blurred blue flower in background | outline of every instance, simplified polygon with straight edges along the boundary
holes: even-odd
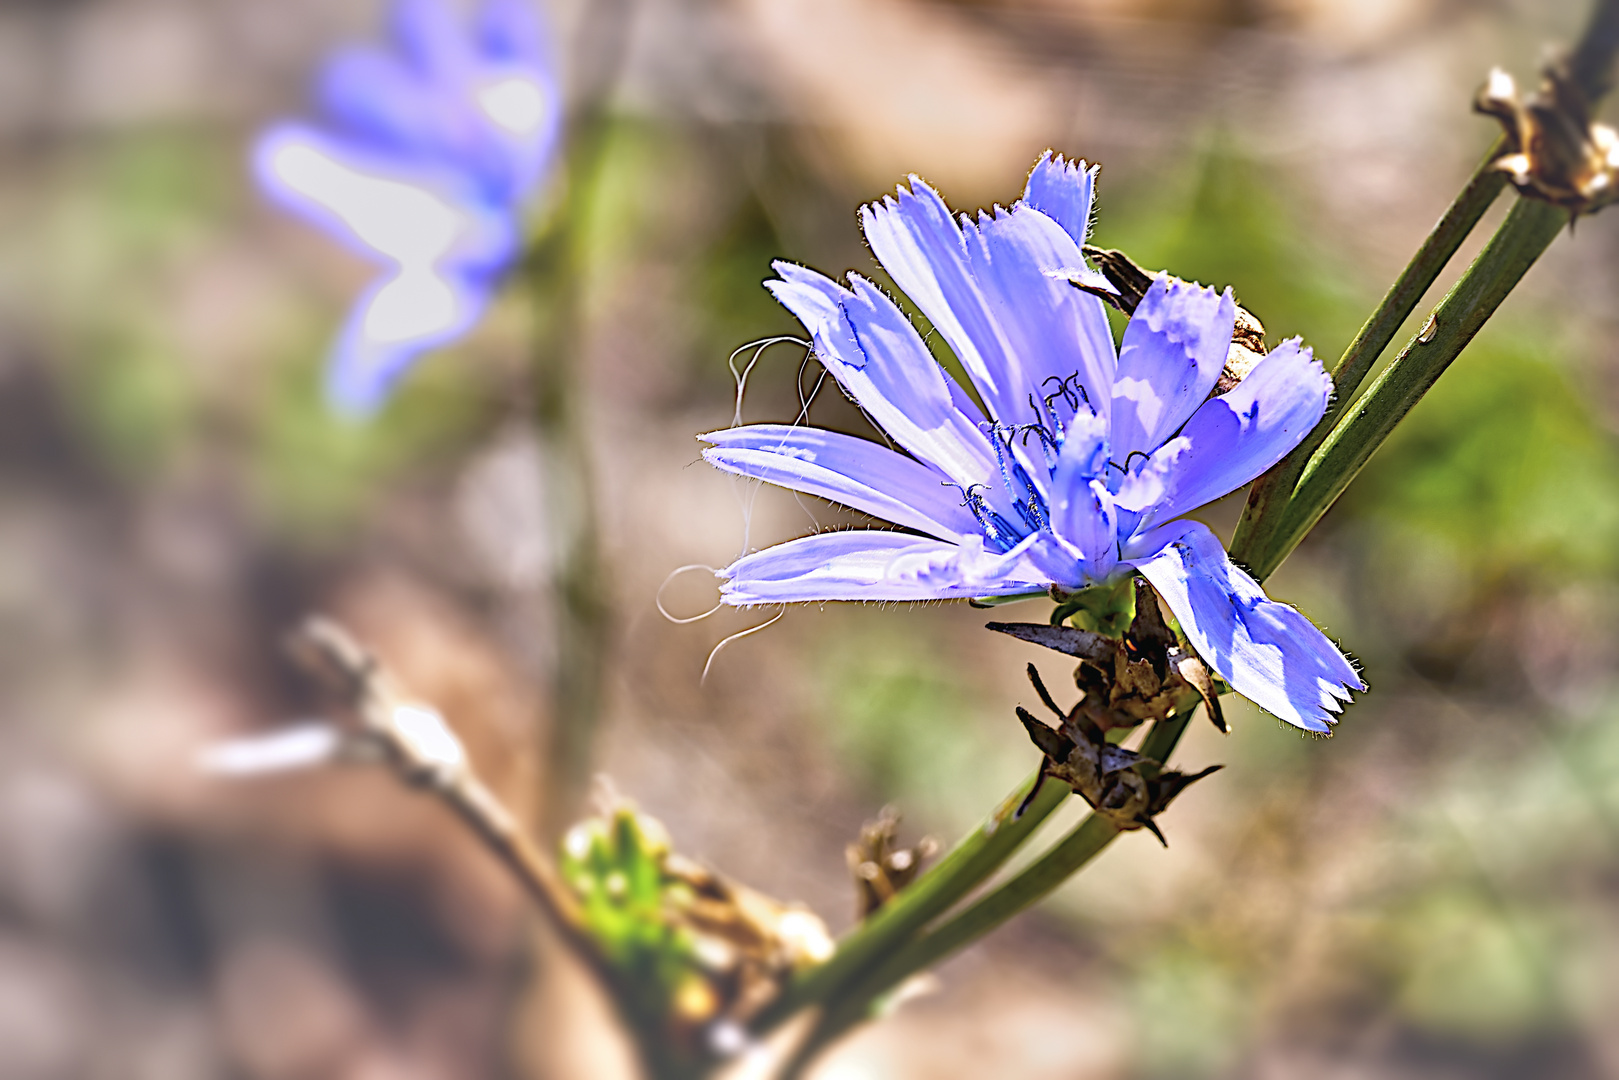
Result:
[[[769,289],[811,332],[816,356],[867,415],[906,453],[868,440],[807,427],[757,424],[709,433],[704,457],[714,466],[836,501],[924,534],[866,530],[832,532],[796,539],[741,558],[722,572],[722,598],[733,605],[832,600],[920,600],[1007,595],[1112,583],[1136,569],[1153,583],[1200,654],[1237,691],[1293,725],[1323,733],[1362,680],[1334,644],[1294,608],[1270,600],[1206,526],[1181,516],[1240,487],[1282,458],[1322,418],[1331,393],[1331,379],[1296,338],[1279,345],[1230,392],[1212,397],[1231,345],[1236,308],[1233,296],[1160,275],[1137,307],[1116,353],[1101,301],[1070,284],[1075,279],[1112,289],[1084,260],[1081,250],[1089,225],[1096,169],[1047,155],[1036,164],[1022,199],[1010,209],[956,221],[938,194],[919,180],[861,213],[866,239],[883,267],[946,340],[971,378],[983,409],[940,367],[905,314],[875,285],[851,273],[848,288],[812,270],[780,262]]]
[[[254,167],[261,186],[276,202],[331,233],[387,270],[358,300],[334,347],[327,377],[328,397],[338,409],[353,415],[373,412],[417,355],[458,338],[479,320],[503,272],[521,251],[521,204],[544,176],[558,140],[562,103],[542,23],[527,0],[485,0],[468,26],[441,0],[398,0],[391,13],[395,49],[346,48],[329,59],[318,82],[318,98],[327,126],[282,121],[264,132],[255,146]]]

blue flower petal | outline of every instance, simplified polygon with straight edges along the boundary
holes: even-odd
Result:
[[[449,97],[393,55],[371,48],[353,48],[335,52],[323,66],[317,84],[317,96],[324,112],[343,129],[379,147],[444,157],[458,141],[457,133],[464,125],[457,118],[465,113],[465,103]]]
[[[1144,473],[1161,476],[1162,489],[1141,524],[1142,528],[1177,517],[1241,487],[1275,464],[1303,439],[1323,416],[1332,392],[1331,378],[1296,337],[1285,342],[1260,361],[1236,389],[1205,402],[1183,428],[1181,435],[1155,452]]]
[[[1043,154],[1030,173],[1022,202],[1052,218],[1072,237],[1076,245],[1084,246],[1088,238],[1094,195],[1095,180],[1100,167],[1077,160],[1069,161],[1049,150]],[[1082,276],[1086,284],[1111,292],[1117,291],[1100,272],[1084,267]]]
[[[332,130],[283,123],[267,130],[254,147],[254,167],[261,184],[273,200],[336,236],[352,249],[389,269],[358,301],[335,350],[327,386],[332,399],[346,412],[369,412],[413,357],[466,331],[485,308],[499,273],[515,258],[521,239],[520,205],[542,174],[556,139],[561,107],[536,13],[522,0],[487,0],[472,31],[445,0],[396,0],[392,6],[393,52],[357,48],[337,53],[325,66],[319,93]]]
[[[1100,418],[1081,412],[1071,425],[1052,476],[1051,530],[1078,551],[1089,577],[1098,580],[1107,578],[1116,563],[1117,526],[1113,499],[1106,486],[1108,455],[1105,424]]]
[[[702,453],[705,460],[719,468],[833,501],[895,523],[951,541],[983,531],[965,503],[961,492],[943,474],[882,445],[864,439],[819,429],[781,425],[755,425],[719,430],[698,437],[714,445]]]
[[[773,264],[781,278],[766,283],[773,295],[796,316],[813,337],[816,355],[873,422],[906,450],[962,486],[991,483],[998,473],[994,452],[980,426],[982,414],[961,396],[904,314],[870,282],[850,274],[851,290],[818,273],[782,261]]]
[[[720,572],[722,602],[735,606],[816,601],[917,601],[1011,594],[1044,590],[1046,584],[1018,552],[997,555],[985,551],[977,537],[959,545],[901,533],[874,531],[841,531],[802,537],[744,557]]]
[[[519,238],[513,214],[479,200],[476,185],[459,173],[435,163],[368,149],[300,124],[281,124],[267,130],[253,146],[253,167],[260,186],[275,202],[339,239],[356,252],[386,265],[435,263],[463,267],[497,267],[514,256]]]
[[[460,338],[477,322],[486,308],[492,291],[487,283],[453,274],[399,273],[374,284],[358,299],[332,351],[326,374],[327,398],[342,415],[361,417],[373,414],[384,402],[400,377],[422,353]]]
[[[1131,455],[1150,454],[1181,427],[1215,386],[1229,350],[1235,318],[1236,304],[1229,288],[1224,294],[1160,274],[1134,312],[1122,340],[1114,386],[1111,445],[1115,461],[1128,466]]]
[[[1105,413],[1115,357],[1102,302],[1074,288],[1059,274],[1086,269],[1077,244],[1055,221],[1026,206],[976,224],[957,222],[936,192],[914,176],[910,188],[862,210],[863,230],[879,262],[948,342],[996,420],[1010,425],[1046,419],[1042,400],[1051,397],[1057,418],[1065,423],[1073,413],[1074,384],[1084,386],[1094,408]],[[1065,378],[1071,387],[1066,400],[1060,387]]]
[[[538,17],[531,0],[486,0],[476,18],[476,33],[481,53],[487,58],[539,69],[548,69],[550,65],[550,46],[544,24]]]
[[[1304,616],[1290,606],[1270,600],[1254,579],[1231,562],[1216,536],[1201,523],[1182,521],[1169,524],[1140,539],[1129,560],[1147,578],[1169,606],[1195,650],[1239,693],[1278,717],[1305,730],[1326,734],[1353,690],[1364,690],[1366,685],[1337,647]]]
[[[471,46],[455,12],[444,0],[394,0],[391,12],[391,26],[395,40],[401,52],[414,67],[431,81],[447,84],[460,83],[475,62]]]

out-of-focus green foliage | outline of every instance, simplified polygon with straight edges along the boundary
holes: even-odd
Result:
[[[1240,302],[1265,324],[1269,345],[1299,334],[1330,367],[1376,298],[1375,288],[1356,288],[1342,261],[1315,239],[1306,224],[1306,209],[1285,197],[1287,178],[1247,158],[1223,136],[1210,134],[1200,155],[1190,161],[1183,173],[1155,172],[1150,183],[1113,184],[1105,167],[1098,182],[1096,226],[1092,243],[1121,249],[1143,267],[1222,288],[1230,284]]]
[[[285,289],[273,296],[274,277],[252,278],[250,295],[208,290],[216,262],[227,274],[236,270],[228,236],[255,210],[233,147],[199,133],[144,133],[88,152],[93,160],[72,163],[30,242],[45,255],[38,272],[48,328],[61,344],[68,409],[115,470],[135,480],[155,480],[194,455],[244,452],[269,522],[282,529],[323,535],[357,520],[384,479],[440,460],[490,426],[490,396],[464,355],[441,355],[415,367],[383,414],[364,422],[335,417],[321,394],[326,351],[347,313],[340,304]],[[186,339],[185,323],[231,318],[239,318],[224,355],[207,351],[225,338],[205,332]],[[234,432],[227,446],[214,441],[226,429]]]
[[[824,713],[838,760],[852,764],[861,787],[877,799],[893,801],[919,822],[952,835],[971,827],[982,807],[996,800],[1036,762],[1039,756],[1024,742],[1009,705],[963,684],[962,671],[916,619],[905,619],[903,635],[890,620],[868,611],[863,619],[848,619],[825,655],[815,664],[826,699]],[[1052,684],[1062,694],[1061,679]]]
[[[130,475],[147,475],[161,466],[185,443],[198,418],[199,390],[195,374],[178,361],[178,347],[163,298],[184,265],[207,244],[210,229],[226,211],[232,195],[219,145],[179,132],[161,132],[132,137],[87,152],[94,160],[69,163],[48,214],[38,221],[30,243],[43,257],[36,281],[51,327],[67,348],[68,404],[115,467]]]
[[[373,418],[349,419],[334,413],[321,392],[326,343],[324,338],[291,351],[268,375],[266,391],[253,416],[252,466],[258,494],[281,527],[319,538],[354,522],[380,493],[378,484],[388,478],[420,477],[455,461],[458,451],[487,430],[500,414],[462,363],[469,358],[459,349],[432,355],[412,370],[383,410]]]
[[[1619,453],[1568,372],[1559,335],[1487,330],[1371,462],[1352,491],[1351,511],[1357,516],[1419,530],[1441,543],[1466,577],[1486,584],[1518,572],[1545,577],[1611,575],[1619,563]]]
[[[689,980],[698,979],[692,934],[669,918],[671,906],[679,901],[669,893],[689,889],[664,875],[663,863],[670,853],[670,842],[661,825],[622,806],[607,817],[587,819],[570,830],[561,847],[561,869],[564,880],[580,900],[587,929],[612,965],[625,976],[624,986],[643,992],[634,1005],[642,1020],[661,1025],[670,1010],[670,1003]]]
[[[1138,1028],[1137,1039],[1142,1050],[1140,1065],[1149,1076],[1209,1075],[1231,1064],[1245,1039],[1252,1012],[1248,1005],[1254,987],[1242,983],[1246,973],[1220,962],[1206,951],[1190,944],[1170,945],[1150,953],[1136,971],[1130,1005]]]

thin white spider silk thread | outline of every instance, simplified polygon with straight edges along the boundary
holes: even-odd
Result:
[[[782,619],[786,613],[787,609],[784,604],[781,610],[776,615],[766,622],[731,635],[721,640],[710,653],[698,685],[703,685],[711,669],[715,659],[722,649],[736,641],[765,629]]]
[[[767,349],[776,344],[791,343],[796,344],[808,351],[812,349],[811,343],[791,335],[782,335],[745,344],[734,350],[728,359],[728,365],[733,375],[736,385],[735,404],[732,427],[741,426],[742,422],[741,415],[747,380],[752,370]],[[739,373],[736,368],[736,358],[747,349],[754,349],[753,354],[744,369]]]
[[[706,570],[713,574],[718,574],[717,568],[704,564],[688,564],[670,571],[655,594],[655,605],[662,616],[671,623],[677,625],[685,625],[701,621],[711,616],[723,607],[723,601],[718,601],[713,607],[698,615],[687,617],[677,617],[668,611],[663,602],[663,595],[668,585],[680,574],[694,570]]]

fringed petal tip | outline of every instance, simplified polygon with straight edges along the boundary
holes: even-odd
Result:
[[[1039,173],[1059,175],[1068,182],[1081,181],[1094,181],[1100,170],[1100,164],[1091,163],[1082,158],[1070,158],[1052,148],[1048,148],[1042,154],[1030,171],[1031,177]]]
[[[1028,177],[1022,203],[1044,213],[1055,221],[1080,245],[1084,244],[1090,232],[1097,167],[1078,159],[1070,160],[1048,149],[1036,163]]]

